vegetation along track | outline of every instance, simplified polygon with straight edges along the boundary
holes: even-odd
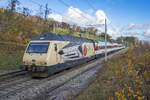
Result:
[[[48,78],[42,79],[33,79],[29,77],[20,76],[19,79],[15,80],[16,81],[11,81],[11,82],[0,87],[0,100],[8,100],[25,99],[34,99],[38,97],[40,97],[46,94],[46,92],[50,92],[58,88],[63,85],[67,82],[69,81],[80,74],[81,74],[86,71],[89,70],[95,66],[96,66],[97,63],[94,62],[98,60],[94,60],[89,62],[87,63],[89,64],[84,64],[80,66],[73,68],[69,70],[66,70],[62,72],[52,76]],[[85,67],[80,67],[83,66]]]

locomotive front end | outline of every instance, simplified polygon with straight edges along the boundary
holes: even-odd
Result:
[[[47,69],[47,62],[48,54],[50,43],[48,42],[34,42],[36,41],[32,42],[32,40],[27,47],[25,52],[24,55],[23,60],[23,64],[24,68],[28,71],[35,72],[45,72]]]

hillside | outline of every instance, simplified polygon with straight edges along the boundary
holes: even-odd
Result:
[[[93,39],[98,39],[100,38],[95,35],[94,34],[94,32],[97,32],[93,29],[85,29],[90,31],[81,30],[81,27],[73,25],[75,26],[71,27],[69,24],[65,23],[60,23],[55,21],[51,19],[50,19],[46,21],[43,19],[37,16],[27,16],[23,14],[19,13],[14,13],[7,10],[1,8],[0,11],[0,43],[1,41],[14,42],[18,42],[24,44],[24,43],[26,44],[30,39],[32,37],[43,32],[52,32],[56,33],[61,34],[66,34],[70,35],[77,36],[79,37],[81,32],[82,32],[82,37]],[[53,27],[55,27],[55,32],[54,31]],[[92,32],[93,32],[93,33],[89,33]]]

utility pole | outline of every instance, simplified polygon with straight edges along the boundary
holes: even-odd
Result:
[[[107,61],[107,19],[105,17],[105,61]]]
[[[47,20],[48,12],[49,14],[48,4],[46,4],[45,7],[45,17],[44,15],[45,20]]]

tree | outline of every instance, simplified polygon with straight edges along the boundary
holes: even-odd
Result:
[[[105,39],[105,34],[104,32],[103,32],[98,36],[103,40]],[[111,36],[108,34],[106,34],[107,36],[107,40],[111,40]]]
[[[23,8],[23,12],[22,12],[25,16],[29,16],[30,14],[30,10],[28,8],[24,7]]]
[[[17,0],[10,0],[8,5],[8,9],[9,8],[11,12],[16,12],[16,5],[19,5],[21,3]]]
[[[120,43],[122,42],[123,39],[123,41],[128,43],[129,45],[132,44],[136,44],[138,40],[138,38],[132,36],[129,36],[125,37],[119,37],[115,40]]]
[[[45,13],[44,17],[47,22],[48,14],[52,13],[51,12],[51,9],[48,8],[48,4],[46,4],[45,7]]]
[[[39,18],[43,18],[43,13],[42,6],[40,6],[38,12],[37,11],[37,15]]]

